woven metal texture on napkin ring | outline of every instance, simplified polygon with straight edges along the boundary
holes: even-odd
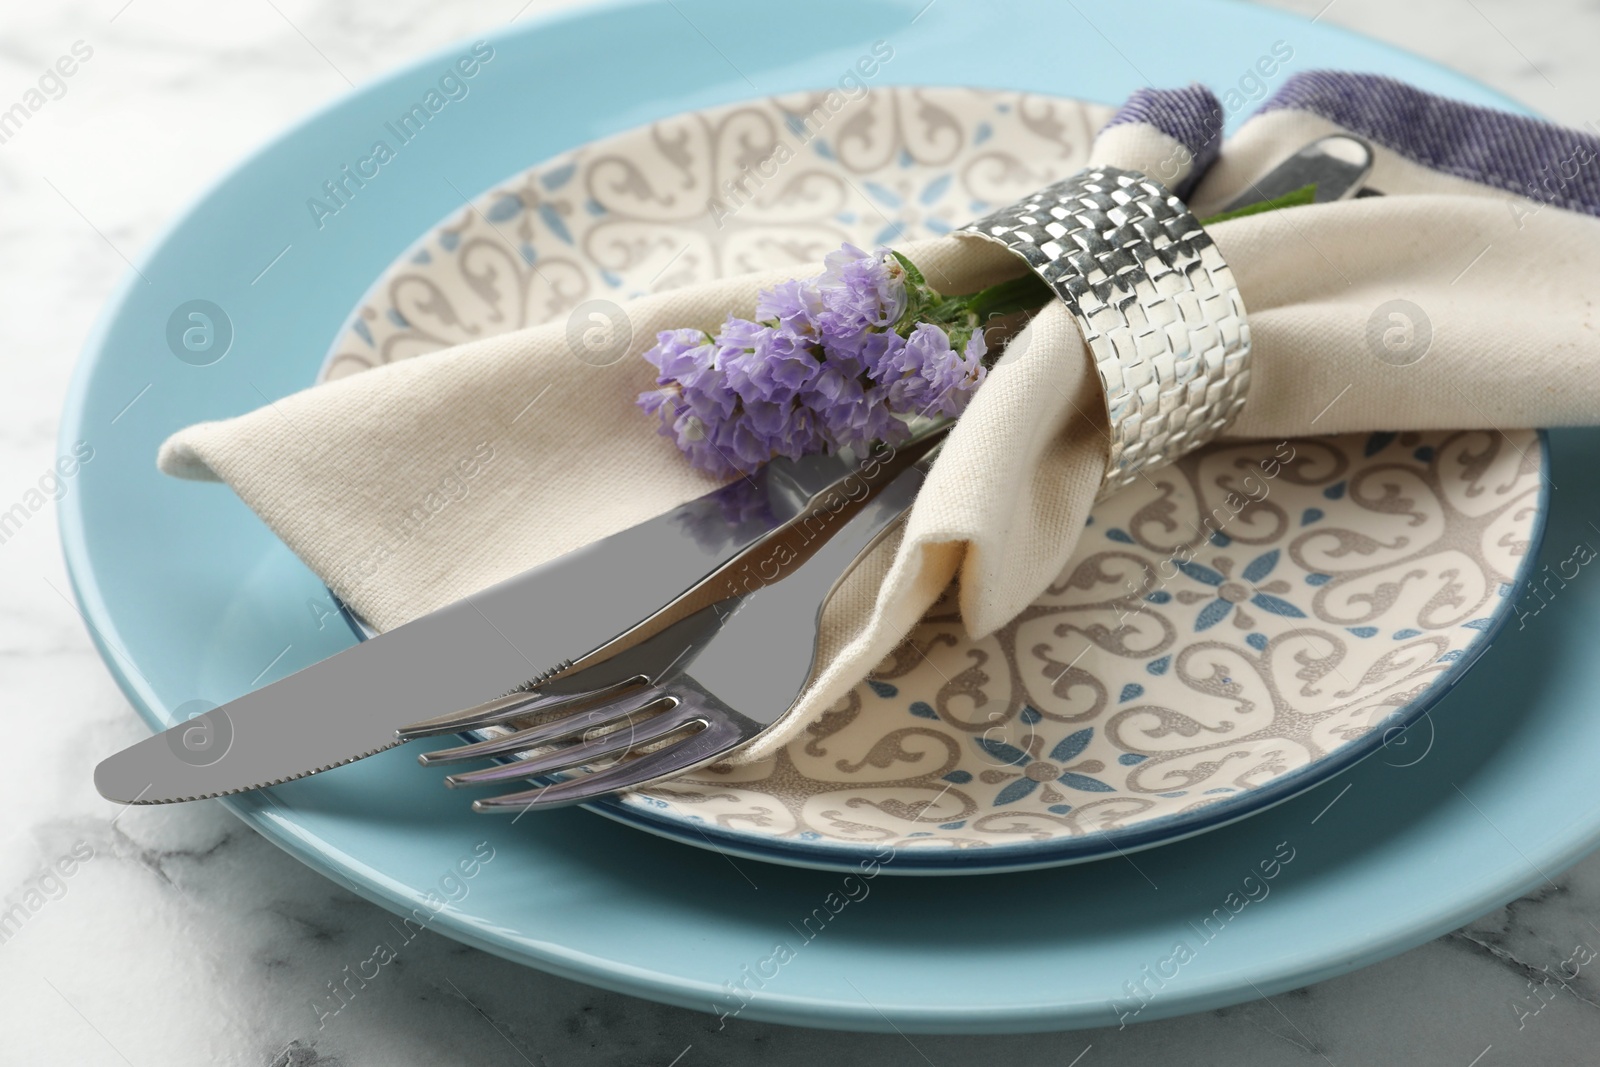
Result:
[[[1250,336],[1243,303],[1230,270],[1212,240],[1180,199],[1140,172],[1109,167],[1088,168],[966,226],[963,230],[1001,243],[1020,254],[1068,307],[1081,329],[1102,383],[1112,442],[1100,498],[1132,482],[1143,468],[1169,463],[1215,438],[1243,407],[1249,380]]]

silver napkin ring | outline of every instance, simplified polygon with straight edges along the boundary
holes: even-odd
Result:
[[[1099,374],[1110,423],[1111,447],[1100,498],[1132,482],[1143,468],[1167,464],[1218,436],[1243,407],[1249,382],[1250,339],[1244,306],[1231,272],[1210,237],[1180,199],[1141,172],[1093,166],[961,229],[1001,243],[1021,255],[1067,306],[1080,327]]]

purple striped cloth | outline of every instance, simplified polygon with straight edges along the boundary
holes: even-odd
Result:
[[[1309,71],[1292,76],[1256,111],[1257,116],[1282,109],[1309,112],[1433,170],[1572,211],[1600,217],[1600,136],[1552,123],[1434,95],[1381,75],[1334,71]],[[1196,157],[1195,176],[1204,172],[1220,151],[1223,110],[1215,94],[1199,84],[1176,90],[1141,89],[1132,95],[1106,126],[1136,123],[1150,125],[1184,145]]]

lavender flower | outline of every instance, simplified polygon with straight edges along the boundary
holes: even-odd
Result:
[[[846,244],[825,258],[826,271],[814,282],[823,308],[819,321],[825,334],[843,338],[871,329],[881,329],[892,326],[902,317],[907,301],[904,272],[895,260],[886,255],[871,255],[852,245]]]
[[[681,329],[659,333],[657,344],[644,354],[644,358],[659,369],[658,384],[665,387],[689,409],[706,418],[725,418],[733,413],[733,400],[722,387],[724,375],[718,360],[718,349],[703,331]]]
[[[742,400],[787,404],[814,381],[823,365],[809,343],[798,339],[786,331],[730,317],[716,340],[725,367],[728,384]]]
[[[929,415],[956,416],[962,412],[972,393],[985,377],[986,369],[982,361],[986,348],[981,331],[973,332],[962,353],[956,352],[946,331],[928,323],[919,323],[913,329],[897,359],[884,368],[890,406],[900,413]]]
[[[909,438],[912,429],[887,406],[885,391],[882,386],[874,385],[855,392],[846,402],[833,404],[822,415],[827,435],[837,448],[846,447],[861,449],[876,442],[898,444]]]
[[[755,313],[758,321],[772,323],[798,338],[820,339],[821,333],[820,321],[826,313],[821,294],[814,284],[796,279],[782,282],[771,289],[762,290],[758,295]]]
[[[989,291],[950,299],[933,292],[911,262],[892,252],[867,253],[848,244],[825,257],[826,272],[814,279],[786,281],[758,294],[754,321],[730,316],[714,338],[698,330],[665,330],[645,356],[658,370],[657,388],[640,395],[638,405],[661,420],[661,433],[672,438],[696,467],[721,477],[750,472],[771,459],[904,441],[910,435],[909,416],[958,416],[986,375],[986,347],[981,327]]]

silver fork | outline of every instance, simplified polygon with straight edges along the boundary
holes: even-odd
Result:
[[[863,554],[878,542],[910,507],[938,448],[934,445],[846,520],[800,527],[788,541],[765,545],[753,571],[779,574],[770,584],[714,602],[607,660],[469,710],[401,729],[402,740],[470,731],[536,717],[543,720],[504,735],[422,755],[418,760],[428,766],[488,758],[512,758],[493,767],[449,775],[444,781],[450,787],[479,786],[550,776],[615,758],[615,763],[536,788],[474,801],[475,812],[507,812],[577,803],[679,774],[708,764],[756,736],[788,712],[811,679],[815,666],[820,615],[829,597]]]

